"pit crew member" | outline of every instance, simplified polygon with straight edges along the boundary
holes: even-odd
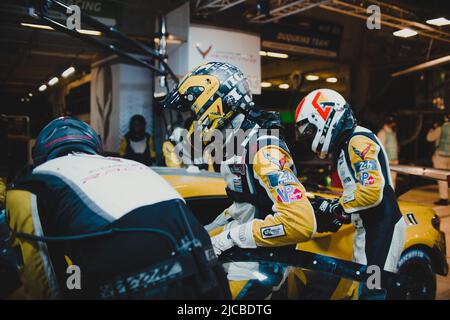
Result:
[[[308,94],[299,104],[295,113],[295,120],[300,136],[306,139],[310,145],[313,152],[317,153],[319,157],[324,158],[331,155],[333,166],[337,171],[343,186],[343,195],[336,201],[330,201],[318,207],[326,211],[330,210],[341,216],[350,216],[356,230],[353,248],[353,260],[358,263],[366,265],[377,265],[387,271],[396,272],[398,263],[403,247],[405,239],[406,225],[399,208],[391,179],[389,161],[382,145],[374,133],[364,127],[358,126],[350,107],[342,96],[335,91],[327,89],[319,89]],[[374,295],[363,286],[360,291],[361,297]]]
[[[227,184],[227,193],[234,203],[205,228],[210,232],[214,249],[218,255],[234,246],[250,248],[288,245],[310,240],[316,232],[332,231],[340,227],[335,224],[336,220],[332,214],[315,217],[313,208],[306,195],[306,190],[296,177],[296,170],[289,150],[282,137],[278,134],[280,127],[279,118],[276,114],[259,110],[253,103],[248,81],[240,70],[231,64],[219,62],[211,62],[198,67],[188,74],[164,101],[165,107],[193,113],[198,127],[199,136],[204,144],[209,146],[219,144],[224,148],[223,158],[215,158],[220,164],[220,171]],[[258,281],[257,276],[262,269],[275,267],[261,264],[232,263],[227,270],[233,298],[265,298],[271,293],[272,287],[276,286],[279,280]],[[245,132],[244,139],[238,139],[239,132]],[[233,144],[234,140],[238,140],[237,145]],[[231,144],[233,148],[226,148]],[[283,271],[278,274],[284,276]]]
[[[116,299],[139,298],[149,299],[222,298],[229,298],[228,284],[223,270],[215,257],[208,234],[187,208],[180,195],[164,180],[148,167],[135,161],[100,156],[103,147],[95,131],[87,124],[74,118],[62,117],[52,121],[39,133],[33,152],[34,168],[16,180],[7,193],[7,220],[11,233],[12,245],[20,255],[20,275],[25,298],[38,299],[65,298],[112,298]],[[77,267],[81,278],[78,286],[69,287],[69,274],[76,272],[73,266]]]

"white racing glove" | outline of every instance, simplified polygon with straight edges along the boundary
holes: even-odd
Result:
[[[228,224],[232,218],[229,214],[229,210],[227,207],[222,213],[218,215],[214,221],[209,224],[204,226],[204,227],[208,233],[220,227],[224,226]]]
[[[243,224],[238,224],[237,221],[233,221],[226,225],[223,231],[219,234],[211,238],[212,244],[217,257],[223,252],[231,248],[235,245],[242,248],[256,248],[256,244],[253,235],[253,220]]]
[[[255,208],[251,204],[245,203],[238,203],[234,202],[230,207],[226,209],[220,214],[216,218],[213,222],[209,224],[204,226],[208,233],[212,231],[227,224],[234,219],[240,223],[244,223],[252,219],[254,215]]]

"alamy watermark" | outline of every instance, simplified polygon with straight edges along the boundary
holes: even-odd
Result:
[[[66,272],[69,275],[66,280],[66,285],[67,289],[72,290],[81,290],[81,270],[79,266],[77,265],[72,264],[67,267]]]
[[[277,155],[274,153],[281,144],[279,129],[268,129],[254,128],[246,130],[240,129],[232,129],[218,130],[216,129],[202,130],[200,125],[195,125],[192,132],[181,128],[179,137],[175,145],[174,152],[182,161],[186,165],[193,165],[211,163],[220,164],[226,161],[229,164],[253,164],[257,152],[264,146],[270,143],[271,152],[265,157],[269,161],[278,163]]]
[[[381,269],[379,266],[375,265],[369,265],[366,270],[366,273],[371,275],[366,279],[366,284],[367,288],[371,290],[376,289],[381,289]]]
[[[381,8],[377,5],[371,5],[367,7],[366,12],[369,16],[366,21],[366,25],[369,30],[380,30],[381,28]]]
[[[71,5],[67,7],[66,13],[68,16],[66,22],[66,27],[70,30],[75,30],[73,29],[80,30],[81,28],[81,10],[79,6],[77,5]]]

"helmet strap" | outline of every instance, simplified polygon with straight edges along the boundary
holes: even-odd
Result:
[[[334,116],[336,112],[333,108],[327,118],[320,136],[318,145],[316,151],[316,152],[320,154],[324,153],[328,153],[329,149],[324,152],[322,152],[324,145],[325,140],[329,130],[333,130],[333,128],[331,128],[331,125],[334,118]],[[331,145],[331,140],[330,143]]]

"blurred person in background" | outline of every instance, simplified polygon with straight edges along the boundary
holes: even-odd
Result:
[[[396,129],[397,125],[395,118],[391,116],[387,117],[383,126],[377,135],[378,138],[384,147],[389,161],[389,165],[397,165],[399,162],[398,158],[399,152],[397,133]],[[391,171],[392,182],[394,187],[396,183],[397,172]]]
[[[131,117],[129,125],[129,130],[122,139],[119,149],[119,154],[121,157],[139,162],[148,166],[152,165],[154,163],[156,156],[154,145],[152,137],[146,130],[146,126],[147,124],[145,119],[142,115],[138,115],[138,114]]]
[[[449,115],[444,115],[444,123],[440,126],[438,123],[434,123],[432,128],[429,131],[426,138],[428,142],[434,142],[436,149],[432,158],[434,168],[439,169],[450,169],[450,130]],[[448,205],[448,185],[447,181],[438,181],[439,195],[440,199],[434,203],[437,205]]]

